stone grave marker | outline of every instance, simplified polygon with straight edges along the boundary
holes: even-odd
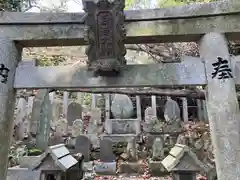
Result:
[[[177,121],[181,120],[180,119],[180,109],[178,103],[170,98],[169,96],[165,105],[164,116],[166,121],[171,123]]]
[[[33,105],[31,118],[30,125],[30,132],[35,135],[37,134],[37,132],[38,128],[41,109],[44,99],[46,93],[48,93],[48,90],[44,89],[41,89],[40,91],[39,89],[34,99]]]
[[[137,150],[136,143],[136,139],[137,138],[133,137],[129,139],[128,138],[128,142],[126,150],[130,161],[136,161],[137,159]]]
[[[77,119],[81,119],[82,117],[82,106],[78,103],[76,102],[72,102],[68,107],[67,112],[67,117],[68,125],[71,126],[72,126],[74,120],[75,121]]]
[[[155,160],[163,160],[164,158],[164,143],[162,139],[162,138],[157,137],[154,141],[152,149],[152,159]]]
[[[152,120],[153,117],[156,117],[154,113],[154,109],[151,107],[147,107],[145,110],[145,122],[148,123]]]
[[[24,140],[22,139],[27,138],[29,137],[30,129],[30,125],[29,127],[30,121],[29,123],[28,119],[25,119],[20,125],[19,123],[18,134],[19,135],[17,135],[19,139],[20,140]]]
[[[81,119],[77,119],[73,122],[72,131],[72,137],[76,137],[83,134],[84,130],[84,125],[82,120]]]
[[[18,125],[22,123],[27,115],[27,100],[26,102],[25,98],[19,98],[17,105],[17,110],[15,112],[15,122],[14,120],[15,125]]]
[[[117,120],[111,120],[112,124],[112,134],[135,134],[139,133],[137,131],[136,125],[137,127],[138,120],[123,120],[119,119]]]
[[[100,140],[100,158],[101,162],[112,162],[116,161],[116,157],[113,153],[112,148],[112,142],[110,140],[104,139],[102,140]]]
[[[30,121],[32,113],[33,108],[33,104],[35,96],[30,96],[28,97],[27,106],[27,116]]]
[[[67,120],[63,118],[60,118],[56,123],[56,133],[62,136],[65,135],[66,135],[68,126]]]
[[[114,117],[114,118],[118,119],[122,119],[131,118],[134,112],[134,109],[133,104],[131,100],[127,95],[119,94],[115,94],[115,95],[112,102],[111,107],[111,111]]]
[[[43,97],[43,101],[41,102],[40,111],[40,115],[37,120],[38,120],[39,124],[36,139],[36,144],[39,149],[44,150],[48,147],[48,142],[50,134],[50,123],[52,120],[52,109],[51,102],[50,102],[48,90],[42,90],[42,89],[38,91],[42,91],[44,92]]]
[[[61,102],[57,99],[53,99],[52,104],[53,118],[54,123],[56,121],[60,118],[60,116],[62,113],[62,106]]]
[[[156,125],[160,123],[159,122],[156,116],[153,108],[151,107],[147,107],[145,110],[145,121],[143,125],[143,130],[146,132],[152,132],[154,129],[155,126],[157,129],[154,130],[157,131],[158,131],[158,128],[159,128],[160,131],[160,125],[159,127]]]
[[[82,153],[84,157],[84,161],[86,162],[90,161],[90,154],[91,146],[91,142],[87,136],[81,135],[77,137],[75,143],[75,152],[78,153]]]
[[[98,108],[93,108],[95,109],[91,109],[90,113],[91,119],[90,121],[96,121],[96,124],[101,124],[101,110]]]

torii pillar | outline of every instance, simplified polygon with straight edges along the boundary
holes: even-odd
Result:
[[[214,148],[215,160],[218,180],[240,180],[240,128],[239,107],[236,94],[234,78],[230,68],[231,66],[230,57],[228,49],[228,44],[226,39],[224,35],[217,33],[208,33],[201,38],[200,45],[200,55],[204,62],[205,63],[207,80],[207,91],[206,96],[207,110],[211,132],[211,136]]]
[[[15,98],[16,92],[13,87],[16,68],[18,63],[21,59],[21,48],[18,48],[14,42],[6,38],[0,38],[0,158],[1,156],[0,165],[0,180],[6,180],[7,171],[8,165],[8,154],[11,141],[13,133],[13,121],[15,105]]]

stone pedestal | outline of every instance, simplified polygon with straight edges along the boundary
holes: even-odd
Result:
[[[142,169],[142,165],[140,163],[136,162],[122,162],[120,165],[119,169],[119,173],[122,174],[139,174],[137,175],[144,174],[145,172],[143,167]]]
[[[100,175],[116,175],[116,164],[117,166],[116,162],[96,162],[94,168],[95,172]]]

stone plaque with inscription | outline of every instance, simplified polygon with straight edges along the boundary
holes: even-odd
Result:
[[[87,14],[85,21],[87,28],[86,27],[85,38],[89,44],[86,53],[88,56],[88,68],[98,74],[103,75],[111,75],[115,73],[119,72],[120,67],[126,64],[125,56],[126,52],[126,49],[123,41],[126,36],[126,32],[124,28],[124,22],[125,18],[123,10],[125,6],[125,0],[115,0],[110,2],[107,0],[100,0],[96,3],[93,1],[89,1],[83,2],[84,9]]]

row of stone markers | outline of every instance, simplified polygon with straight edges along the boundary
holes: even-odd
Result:
[[[156,108],[151,107],[147,107],[145,111],[145,115],[142,122],[140,118],[135,119],[131,119],[131,113],[132,105],[127,96],[123,95],[118,96],[117,100],[113,98],[112,106],[118,106],[110,109],[118,119],[106,119],[104,125],[101,121],[101,112],[98,108],[87,109],[77,102],[68,102],[66,110],[66,117],[62,115],[64,107],[61,99],[58,99],[54,93],[50,93],[46,90],[39,90],[35,97],[30,95],[29,102],[32,98],[33,103],[26,103],[21,97],[18,102],[18,107],[23,107],[24,104],[32,108],[32,112],[28,109],[31,124],[30,129],[32,135],[36,135],[37,145],[40,149],[44,150],[46,146],[54,145],[62,143],[67,143],[69,150],[73,153],[82,153],[85,161],[84,167],[86,172],[94,170],[99,174],[108,174],[115,175],[118,173],[136,173],[143,174],[141,161],[150,157],[148,165],[152,174],[158,176],[162,175],[166,171],[157,171],[166,154],[175,144],[178,136],[181,132],[180,121],[180,111],[178,106],[175,101],[168,99],[165,114],[168,124],[164,126],[164,122],[159,120],[156,115]],[[19,108],[18,112],[22,112],[24,108]],[[20,113],[18,113],[20,118],[25,116]],[[140,129],[140,124],[143,124],[143,130]],[[122,109],[122,107],[128,107],[128,109]],[[47,134],[52,134],[50,138]],[[137,106],[140,108],[139,101]],[[48,127],[45,125],[49,123]],[[101,160],[96,162],[97,159]],[[104,133],[104,127],[106,128]]]

